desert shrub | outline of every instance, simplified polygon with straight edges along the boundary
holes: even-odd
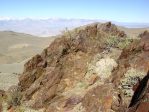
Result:
[[[19,87],[13,86],[12,88],[11,86],[6,94],[7,94],[7,98],[6,101],[8,105],[8,107],[15,106],[17,106],[21,104],[21,100],[22,96],[21,91],[17,88]]]
[[[123,38],[115,36],[110,36],[106,38],[105,42],[108,47],[116,47],[122,49],[123,49],[129,45],[132,41],[132,39],[128,38]]]
[[[120,42],[118,44],[118,48],[123,49],[130,45],[130,44],[132,41],[132,39],[126,38],[124,39]]]
[[[72,36],[72,31],[70,31],[66,26],[65,31],[64,29],[61,33],[65,36],[64,37],[70,38],[71,40]]]
[[[22,106],[18,106],[15,110],[17,112],[25,112],[25,107],[23,108]],[[30,112],[31,112],[31,111],[30,110]]]
[[[87,86],[88,85],[84,82],[80,82],[76,85],[80,88],[86,88]]]
[[[106,44],[109,46],[107,47],[112,47],[116,46],[119,42],[119,40],[117,36],[110,36],[106,38]]]

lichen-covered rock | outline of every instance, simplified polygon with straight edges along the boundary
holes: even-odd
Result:
[[[149,71],[148,74],[140,81],[138,86],[137,89],[136,89],[131,101],[130,105],[129,106],[128,112],[148,112],[149,110]]]
[[[123,50],[123,51],[120,57],[118,62],[118,66],[117,69],[114,70],[112,75],[112,81],[116,88],[119,87],[119,89],[116,89],[122,94],[123,98],[123,102],[125,103],[123,105],[126,109],[129,105],[130,104],[132,97],[133,97],[136,90],[136,87],[134,88],[135,85],[139,85],[139,83],[143,78],[146,74],[149,69],[149,60],[148,55],[149,57],[149,53],[148,51],[144,49],[144,46],[147,42],[148,44],[149,36],[146,32],[147,35],[143,35],[145,36],[141,37],[141,40],[134,41],[130,46]],[[126,104],[126,107],[125,106]]]
[[[121,79],[121,81],[120,90],[121,88],[125,96],[130,97],[132,97],[134,93],[133,88],[133,86],[137,84],[137,82],[141,80],[142,78],[143,80],[143,76],[144,77],[146,73],[143,71],[141,73],[141,69],[140,71],[138,70],[136,70],[132,68],[128,69],[128,71],[124,74],[124,78]]]
[[[106,51],[106,50],[102,52],[99,54],[95,55],[89,64],[88,67],[85,77],[85,78],[87,81],[88,82],[92,81],[92,82],[96,81],[97,78],[101,81],[103,82],[110,77],[112,72],[117,66],[117,61],[119,60],[117,60],[119,57],[121,53],[121,51],[117,49],[113,48],[112,48],[108,51]]]

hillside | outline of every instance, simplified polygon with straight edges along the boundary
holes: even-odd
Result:
[[[10,31],[1,31],[0,34],[0,64],[9,64],[13,63],[20,62],[28,58],[29,58],[34,55],[41,52],[41,51],[51,43],[54,38],[48,37],[50,38],[44,38],[36,37],[31,35],[20,33],[18,33]]]
[[[20,76],[18,85],[10,87],[6,93],[2,92],[6,99],[8,110],[15,111],[22,108],[22,105],[25,108],[30,108],[38,110],[40,109],[44,112],[149,112],[148,94],[149,90],[148,86],[149,86],[148,80],[149,75],[148,71],[149,69],[149,32],[145,32],[141,34],[139,38],[135,38],[133,39],[128,36],[115,25],[109,22],[103,24],[97,23],[86,25],[86,26],[77,28],[71,31],[66,32],[58,38],[55,39],[47,48],[43,50],[41,54],[37,54],[25,63],[23,72]]]
[[[39,53],[46,47],[54,40],[54,37],[46,37],[44,38],[40,37],[36,37],[31,35],[9,31],[1,31],[0,34],[0,89],[7,90],[9,87],[18,83],[18,78],[19,74],[23,72],[24,65],[26,62],[28,60],[33,56]]]

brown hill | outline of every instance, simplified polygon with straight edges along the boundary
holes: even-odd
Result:
[[[131,109],[135,104],[140,104],[140,99],[142,99],[148,89],[145,89],[147,84],[142,84],[146,86],[141,86],[141,91],[137,97],[135,97],[136,93],[135,85],[138,84],[139,86],[138,80],[145,80],[142,78],[146,75],[149,68],[148,64],[149,60],[149,48],[148,41],[149,37],[147,32],[141,35],[142,38],[134,40],[128,38],[124,32],[119,30],[116,26],[108,22],[109,23],[101,24],[95,23],[84,27],[78,28],[72,31],[66,31],[64,35],[57,39],[39,55],[35,56],[25,64],[24,71],[20,77],[18,86],[14,88],[10,88],[9,95],[13,96],[17,93],[18,96],[16,101],[14,96],[9,105],[14,107],[17,105],[23,105],[31,107],[35,109],[44,108],[46,112],[100,112],[112,112],[110,111],[119,112],[124,112]],[[139,108],[132,108],[138,112],[142,112],[141,110],[136,110]],[[13,89],[16,92],[12,92]]]
[[[0,31],[0,60],[0,64],[8,64],[12,63],[21,62],[33,56],[38,53],[39,53],[52,42],[54,38],[49,37],[45,38],[38,37],[26,34],[20,33],[9,31]]]

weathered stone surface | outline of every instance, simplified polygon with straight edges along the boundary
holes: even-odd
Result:
[[[135,91],[134,95],[129,106],[129,110],[127,111],[132,112],[148,112],[149,110],[149,71],[148,74],[140,81],[138,86],[136,90]]]
[[[32,107],[37,108],[41,108],[48,104],[53,98],[57,96],[57,94],[61,94],[74,89],[77,84],[81,84],[80,86],[86,87],[90,85],[94,85],[95,82],[99,80],[100,77],[105,77],[104,79],[108,78],[110,76],[110,72],[114,69],[112,68],[117,66],[113,59],[109,60],[112,62],[106,66],[110,66],[108,74],[106,73],[102,76],[95,75],[91,75],[90,80],[83,79],[85,78],[86,72],[88,68],[88,64],[96,54],[101,53],[105,47],[103,46],[105,42],[102,43],[102,38],[105,38],[110,35],[115,36],[119,36],[123,37],[126,36],[122,34],[122,32],[117,29],[117,27],[109,22],[110,23],[102,24],[101,25],[97,23],[90,25],[86,26],[83,28],[77,29],[62,36],[54,41],[48,48],[44,49],[44,50],[41,55],[37,55],[25,64],[25,68],[23,73],[20,77],[19,80],[19,85],[23,94],[23,100],[27,100],[29,102],[28,104]],[[75,98],[71,98],[71,96],[67,98],[69,99],[73,99],[69,101],[75,102],[80,101]],[[100,62],[99,61],[98,67],[102,63],[102,59],[100,64]],[[89,82],[86,86],[85,82],[85,81]],[[78,102],[74,104],[77,105],[81,102]],[[100,69],[96,71],[97,73]],[[83,89],[84,91],[85,94],[85,89]],[[74,105],[73,103],[70,105]],[[103,70],[105,70],[104,67]]]
[[[149,36],[147,32],[141,35],[140,40],[133,40],[133,42],[123,50],[116,45],[120,42],[125,39],[126,35],[123,31],[119,31],[117,27],[109,22],[108,23],[102,24],[95,23],[90,25],[67,32],[59,38],[56,39],[48,48],[44,49],[41,55],[37,55],[25,64],[25,68],[23,73],[20,77],[19,86],[23,95],[22,102],[29,106],[37,109],[41,108],[45,108],[47,112],[111,112],[123,112],[127,111],[130,104],[140,84],[140,82],[146,74],[149,68]],[[143,100],[149,97],[147,95],[147,90],[145,90],[145,95],[139,100],[138,104],[139,104],[138,108],[134,108],[133,106],[130,106],[129,110],[133,108],[137,112],[141,112],[143,106],[149,106],[146,102],[142,103]],[[107,39],[112,39],[108,42]],[[112,45],[107,45],[110,43]]]
[[[108,23],[102,24],[97,26],[98,31],[101,31],[107,34],[110,33],[112,33],[112,35],[118,35],[120,37],[124,37],[127,35],[123,32],[125,31],[119,31],[116,25],[114,25],[110,22],[106,22]]]
[[[118,64],[119,62],[119,65],[117,69],[113,72],[112,79],[114,81],[112,81],[115,85],[115,87],[119,87],[119,88],[123,95],[123,100],[125,106],[126,103],[126,107],[121,106],[121,107],[126,108],[128,107],[137,90],[137,89],[140,84],[139,82],[144,78],[147,73],[147,72],[149,69],[149,60],[148,55],[149,57],[149,53],[145,48],[144,50],[144,45],[148,43],[149,37],[149,36],[146,32],[145,34],[147,34],[142,36],[144,37],[141,37],[141,40],[134,41],[128,48],[124,49],[124,50],[121,55]],[[136,110],[131,108],[134,112],[138,112],[140,110]],[[141,105],[146,105],[146,103],[142,103]],[[144,111],[146,110],[141,110]]]
[[[87,112],[99,112],[97,111],[105,112],[109,112],[111,109],[112,104],[113,100],[113,94],[111,93],[114,93],[113,90],[112,84],[106,84],[104,85],[98,86],[94,88],[88,92],[87,93],[84,98],[82,102],[82,105],[85,107],[86,111]]]

